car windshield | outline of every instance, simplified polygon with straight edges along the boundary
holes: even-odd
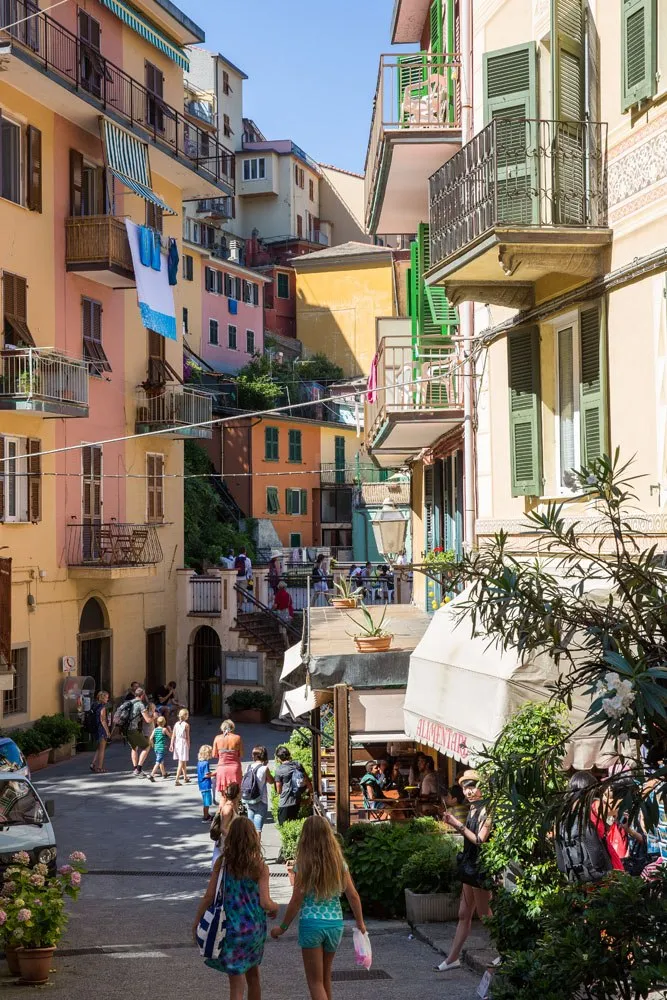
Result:
[[[26,763],[22,753],[14,742],[9,740],[0,744],[0,771],[16,770],[25,767]]]
[[[12,780],[0,780],[0,826],[29,824],[36,825],[44,823],[47,819],[42,805],[28,781]]]

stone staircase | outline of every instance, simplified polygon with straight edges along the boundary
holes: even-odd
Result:
[[[282,658],[286,647],[297,642],[302,634],[303,624],[303,612],[297,611],[287,629],[287,642],[280,629],[285,627],[275,614],[265,605],[256,598],[246,592],[239,592],[239,605],[243,597],[243,605],[246,609],[251,606],[252,610],[238,611],[232,631],[238,632],[247,649],[262,652],[270,656]]]

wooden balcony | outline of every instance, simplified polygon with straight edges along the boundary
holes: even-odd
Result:
[[[458,55],[420,52],[398,56],[394,54],[381,56],[365,168],[365,201],[366,225],[371,233],[415,233],[418,223],[428,218],[428,177],[446,160],[461,148],[460,95],[460,59]]]
[[[477,301],[523,309],[605,274],[610,265],[612,233],[607,224],[607,127],[605,123],[552,121],[511,117],[497,117],[430,178],[430,267],[425,279],[428,285],[444,285],[450,302]]]
[[[135,287],[135,281],[133,264],[124,220],[110,215],[73,217],[65,219],[66,233],[66,271],[75,272],[89,279],[114,288]]]

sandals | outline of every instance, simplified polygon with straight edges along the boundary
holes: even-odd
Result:
[[[99,769],[92,764],[89,765],[89,770],[93,773],[101,773]]]

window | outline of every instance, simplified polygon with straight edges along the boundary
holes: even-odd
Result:
[[[218,320],[214,319],[209,319],[209,344],[218,346],[219,342],[219,325]]]
[[[266,511],[270,514],[278,514],[280,510],[278,491],[277,487],[267,487],[266,494]]]
[[[224,295],[229,298],[233,298],[233,292],[232,279],[229,274],[225,273],[224,276]]]
[[[205,269],[205,290],[211,292],[216,292],[216,283],[215,270],[207,266]]]
[[[225,658],[225,674],[226,682],[260,683],[259,664],[259,658],[256,656],[243,656],[227,654]]]
[[[289,275],[286,273],[278,272],[277,277],[277,298],[288,299],[290,298],[289,282]]]
[[[27,283],[25,278],[10,273],[6,271],[3,274],[3,307],[5,343],[16,347],[35,346],[34,340],[27,324]]]
[[[285,507],[287,515],[306,515],[308,506],[308,491],[304,489],[291,489],[289,488],[285,490]]]
[[[223,71],[223,79],[222,86],[223,94],[228,95],[232,94],[232,89],[230,85],[229,73],[227,71]]]
[[[292,462],[301,463],[302,461],[302,434],[300,430],[289,430],[288,435],[288,461]]]
[[[243,177],[244,181],[263,179],[265,178],[265,158],[262,157],[243,160]]]
[[[82,87],[90,93],[97,97],[101,97],[102,91],[102,82],[105,76],[105,65],[100,53],[101,34],[100,23],[79,7],[78,14],[78,27],[80,55],[80,74]]]
[[[259,285],[255,282],[251,283],[252,295],[252,303],[255,307],[259,305]]]
[[[229,115],[225,114],[223,116],[223,132],[225,137],[230,137],[234,134],[232,129]]]
[[[314,201],[314,183],[313,179],[309,179],[309,199],[310,201]]]
[[[351,489],[321,489],[321,522],[326,524],[345,523],[351,523],[352,519],[352,493]]]
[[[297,226],[297,236],[302,238],[303,234],[303,217],[298,213],[296,218]]]
[[[83,358],[89,362],[89,371],[91,375],[101,376],[102,372],[112,370],[102,345],[102,304],[82,296],[82,311]]]
[[[14,685],[12,690],[4,690],[3,695],[3,717],[14,715],[22,715],[28,713],[28,646],[11,650],[11,664],[15,672],[14,677]]]
[[[345,456],[345,438],[342,436],[336,436],[334,445],[335,449],[335,480],[336,484],[345,484],[346,461]]]
[[[163,208],[148,201],[146,203],[146,226],[154,230],[159,233],[163,233]]]
[[[0,436],[0,520],[7,522],[33,522],[41,520],[41,440],[33,438]]]
[[[1,176],[0,193],[2,197],[18,204],[22,202],[22,188],[21,184],[22,170],[22,133],[20,125],[3,116],[0,120],[0,172]]]
[[[234,280],[234,298],[239,301],[243,300],[242,299],[242,285],[243,283],[241,277],[236,277]]]
[[[246,353],[253,355],[255,352],[255,333],[251,330],[246,330]]]
[[[242,287],[242,298],[244,303],[250,304],[252,296],[250,286],[250,282],[243,280]]]
[[[305,172],[303,168],[295,164],[295,180],[296,186],[302,189],[305,187]]]
[[[158,67],[147,61],[145,61],[145,86],[148,93],[146,99],[146,110],[147,124],[151,127],[160,132],[164,131],[164,123],[165,119],[163,98],[164,84],[164,76]]]
[[[160,454],[149,454],[146,457],[147,510],[147,518],[149,522],[164,520],[164,456]]]
[[[228,347],[231,349],[237,349],[237,328],[233,325],[228,325]]]
[[[182,324],[183,332],[186,336],[189,332],[189,328],[188,309],[189,308],[183,307],[182,312]]]
[[[215,270],[216,281],[216,285],[215,289],[218,294],[222,295],[224,288],[224,275],[222,271]]]
[[[265,461],[279,461],[279,429],[276,427],[265,427]]]
[[[657,73],[658,69],[657,50],[658,33],[657,28],[657,6],[655,0],[624,0],[621,15],[622,108],[624,112],[641,101],[650,99],[657,93]]]
[[[194,260],[192,256],[184,253],[183,260],[183,279],[189,281],[193,281]]]
[[[290,540],[289,544],[290,548],[301,548],[301,533],[290,533]]]

